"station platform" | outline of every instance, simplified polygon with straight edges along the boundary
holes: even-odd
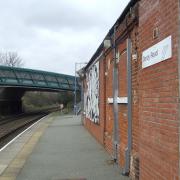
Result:
[[[128,178],[121,175],[118,169],[111,163],[109,163],[111,158],[104,149],[87,131],[82,125],[80,117],[68,115],[66,116],[62,116],[58,113],[54,113],[47,116],[39,121],[16,138],[6,147],[2,148],[0,151],[0,180],[75,180],[127,180]]]

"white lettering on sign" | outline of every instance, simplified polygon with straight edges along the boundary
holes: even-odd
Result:
[[[168,59],[172,57],[172,36],[170,36],[166,38],[153,46],[146,50],[142,53],[142,68],[145,68],[160,62]]]

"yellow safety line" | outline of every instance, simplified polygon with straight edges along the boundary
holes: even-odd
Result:
[[[23,167],[27,159],[32,152],[35,146],[46,129],[52,122],[55,119],[52,117],[50,117],[49,120],[48,120],[40,125],[40,126],[31,137],[28,141],[23,147],[21,150],[11,162],[2,174],[0,178],[0,180],[15,180],[19,173]]]

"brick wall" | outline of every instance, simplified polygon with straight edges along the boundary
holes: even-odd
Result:
[[[139,70],[139,66],[138,59],[134,59],[134,60],[131,61],[132,69],[132,146],[131,159],[130,174],[133,180],[134,179],[138,179],[139,177],[139,138],[140,134],[139,121],[139,84],[138,80]],[[136,54],[137,54],[137,58],[138,58],[139,54],[136,53],[139,53],[139,45],[138,30],[138,26],[135,26],[132,31],[131,33],[132,49],[132,54]]]
[[[179,39],[179,43],[178,48],[179,46],[178,51],[178,67],[179,77],[178,75],[179,79],[179,103],[180,101],[180,0],[179,2],[179,6],[178,4],[179,8],[179,12],[178,10],[179,18],[178,28],[179,30],[178,35]],[[179,178],[180,176],[180,122],[179,124]],[[179,121],[180,119],[180,103],[179,105]]]
[[[100,70],[99,68],[99,77],[100,81],[99,86],[100,91],[99,92],[99,112],[100,110],[99,124],[96,124],[89,119],[87,118],[85,118],[84,124],[85,126],[94,137],[102,144],[104,144],[104,126],[105,120],[104,122],[105,116],[105,79],[104,81],[105,76],[104,71],[105,73],[104,67],[105,69],[104,61],[103,60],[99,61],[100,65],[99,63]],[[86,84],[86,80],[84,83]]]
[[[113,155],[113,115],[113,104],[108,104],[107,101],[108,98],[112,98],[113,96],[113,53],[112,51],[108,51],[106,54],[105,58],[106,74],[105,78],[106,86],[105,85],[106,93],[105,97],[106,105],[106,110],[105,129],[105,135],[104,144],[107,151],[112,155]]]
[[[113,129],[114,123],[113,104],[106,103],[108,98],[113,98],[113,68],[114,64],[113,59],[113,49],[104,49],[104,58],[100,60],[100,120],[100,124],[99,126],[90,121],[91,120],[86,119],[85,124],[86,127],[94,137],[95,136],[97,140],[104,144],[106,150],[113,156]],[[131,37],[133,44],[133,52],[137,51],[137,24],[133,20],[131,16],[127,15],[126,17],[119,26],[116,33],[117,46],[116,49],[120,54],[120,60],[118,64],[118,70],[119,76],[118,74],[119,90],[119,97],[127,97],[127,52],[126,48],[127,44],[127,36]],[[120,139],[119,143],[118,162],[120,167],[123,168],[125,167],[125,150],[127,147],[128,142],[127,141],[127,131],[128,127],[127,112],[127,104],[118,104],[119,110],[119,139]],[[137,62],[133,62],[132,65],[133,70],[135,70],[132,75],[133,77],[133,90],[134,96],[133,100],[134,104],[133,109],[133,150],[132,157],[137,157],[138,151],[138,139],[139,133],[138,129],[139,125],[138,120],[138,105],[137,76],[137,68],[138,70]],[[131,170],[135,172],[138,168],[133,168],[134,164],[133,162]],[[131,29],[127,33],[127,25]],[[123,39],[119,41],[119,40],[123,35]],[[135,173],[131,175],[135,177]]]
[[[128,142],[127,141],[128,119],[127,121],[127,104],[119,104],[119,140],[120,138],[119,147],[119,164],[122,169],[125,165],[125,150],[127,147]],[[118,65],[118,70],[119,74],[118,74],[119,92],[119,97],[127,97],[127,59],[126,40],[126,39],[118,45],[117,50],[120,54],[120,59]]]
[[[121,53],[121,58],[118,64],[118,68],[119,74],[118,78],[119,86],[119,97],[127,96],[127,94],[126,43],[127,36],[132,39],[132,55],[137,53],[138,59],[132,59],[132,146],[131,159],[130,176],[134,179],[138,179],[140,173],[140,179],[145,180],[153,180],[165,179],[170,180],[178,179],[179,159],[179,87],[178,64],[178,26],[179,0],[139,0],[139,18],[138,23],[133,24],[130,19],[128,14],[117,29],[117,50]],[[85,125],[90,132],[100,143],[104,145],[106,150],[112,155],[113,153],[113,125],[114,121],[113,110],[113,104],[108,104],[107,99],[113,97],[113,49],[104,50],[104,56],[100,61],[100,101],[99,105],[100,111],[100,123],[98,126],[86,118]],[[172,35],[172,40],[173,56],[172,58],[143,69],[141,60],[142,52],[157,43],[169,36]],[[123,104],[119,105],[119,157],[118,161],[121,168],[125,166],[125,149],[127,146],[127,130],[128,126],[127,115],[127,105]],[[153,39],[153,29],[159,29],[159,35]],[[123,37],[124,39],[118,40]]]
[[[164,179],[171,180],[178,178],[178,145],[179,141],[178,132],[179,121],[178,116],[178,63],[177,59],[178,57],[177,51],[178,43],[178,0],[141,0],[139,10],[139,47],[140,59],[144,50],[148,48],[172,34],[173,53],[173,57],[170,59],[151,66],[144,69],[141,68],[141,60],[139,66],[139,106],[140,135],[139,144],[140,168],[140,179],[146,180],[153,179]],[[153,29],[159,28],[159,37],[153,40]]]

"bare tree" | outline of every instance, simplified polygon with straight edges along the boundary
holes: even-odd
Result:
[[[8,66],[13,67],[22,67],[24,64],[22,60],[18,54],[17,52],[7,52],[3,53],[0,53],[0,65]]]

